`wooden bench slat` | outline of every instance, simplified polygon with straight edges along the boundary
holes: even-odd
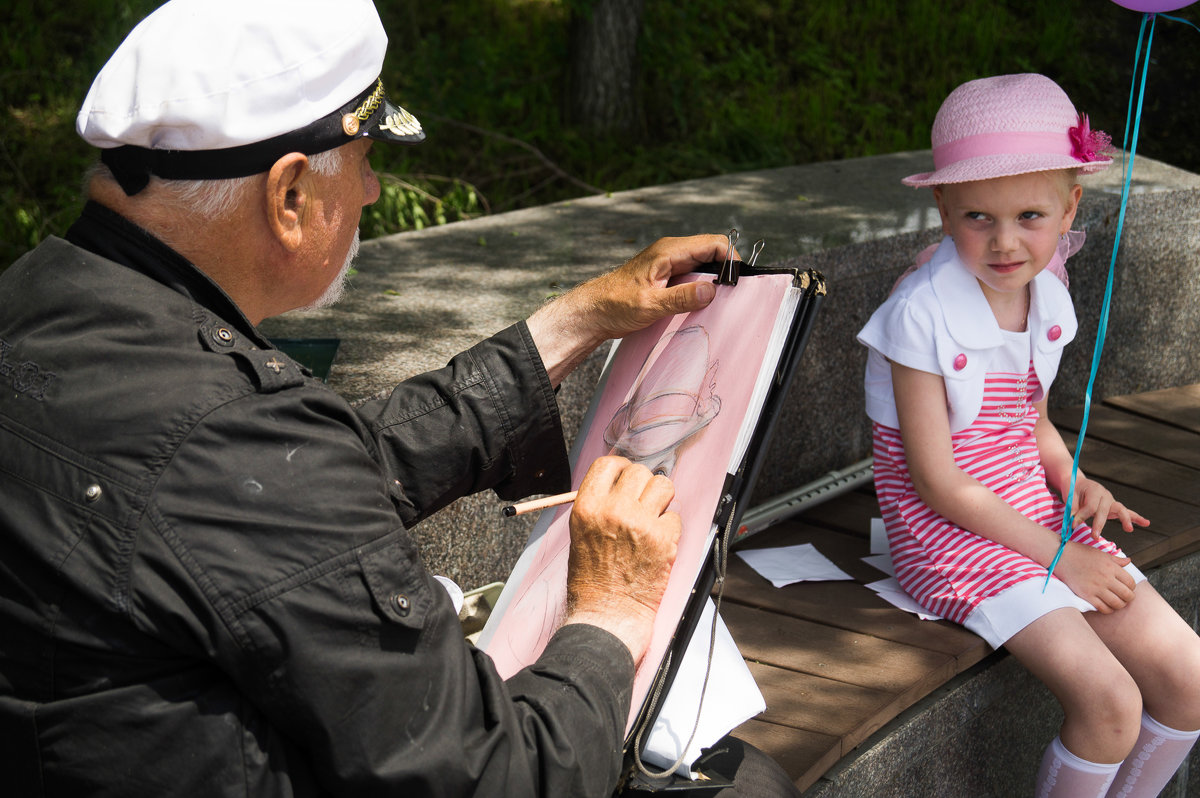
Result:
[[[931,671],[902,690],[892,692],[873,689],[807,673],[799,673],[748,660],[748,665],[763,694],[767,707],[758,720],[796,729],[838,737],[843,755],[862,743],[873,733],[951,678]]]
[[[1146,569],[1171,562],[1196,551],[1200,549],[1200,524],[1189,529],[1185,533],[1173,536],[1151,546],[1147,546],[1136,554],[1127,553],[1139,568]]]
[[[1139,451],[1124,448],[1089,438],[1084,443],[1081,468],[1085,474],[1093,475],[1111,489],[1117,484],[1138,488],[1149,493],[1179,500],[1189,504],[1200,505],[1200,470],[1166,461]],[[1061,434],[1070,449],[1074,452],[1075,434],[1062,429]]]
[[[1109,398],[1104,403],[1117,407],[1200,434],[1200,383],[1192,385]]]
[[[863,718],[869,717],[890,703],[895,694],[882,690],[764,664],[749,660],[748,665],[763,694],[767,708],[758,718],[763,721],[831,736],[840,741],[860,728]]]
[[[954,657],[921,647],[907,645],[737,604],[722,605],[721,614],[745,659],[891,693],[899,692],[922,680],[928,672],[936,672],[949,679],[956,671]]]
[[[1115,407],[1100,405],[1092,407],[1089,416],[1087,432],[1088,440],[1101,440],[1126,448],[1147,452],[1157,457],[1195,468],[1200,468],[1200,447],[1196,446],[1197,441],[1191,436],[1181,433],[1178,428],[1162,422],[1155,421]],[[1060,430],[1068,430],[1077,433],[1082,422],[1083,407],[1066,408],[1051,409],[1050,418]]]
[[[731,557],[727,574],[726,601],[735,602],[900,643],[922,647],[956,658],[960,671],[978,661],[991,650],[980,638],[956,624],[926,621],[895,607],[862,586],[887,576],[860,560],[868,551],[867,542],[834,532],[821,532],[810,527],[785,523],[752,537],[750,548],[813,543],[819,551],[852,576],[857,581],[806,582],[776,588],[738,557]]]
[[[957,625],[942,621],[927,621],[894,607],[858,583],[837,582],[833,583],[795,585],[782,588],[790,598],[786,605],[765,606],[753,600],[739,586],[731,584],[730,595],[722,609],[737,603],[816,623],[820,623],[895,643],[918,647],[953,658],[958,671],[964,670],[987,655],[990,649],[980,638]],[[776,589],[767,584],[769,590]]]
[[[759,719],[751,719],[737,728],[734,735],[763,751],[778,763],[801,791],[811,786],[843,756],[841,738],[808,730],[789,727],[763,721]]]

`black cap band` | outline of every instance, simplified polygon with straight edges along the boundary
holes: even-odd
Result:
[[[281,157],[293,151],[313,155],[348,143],[360,137],[417,144],[426,137],[419,123],[411,114],[390,102],[383,90],[382,82],[378,80],[356,98],[334,112],[302,128],[265,140],[235,147],[209,150],[166,150],[127,145],[101,150],[101,161],[110,169],[127,196],[132,196],[145,188],[151,175],[174,180],[223,179],[243,177],[267,171]]]

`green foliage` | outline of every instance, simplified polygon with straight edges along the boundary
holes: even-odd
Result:
[[[406,179],[390,174],[379,174],[381,191],[379,200],[364,210],[360,226],[362,238],[370,238],[402,230],[419,230],[432,225],[439,225],[480,215],[482,210],[474,187],[460,180],[414,177]],[[439,190],[439,184],[450,183],[449,187]]]
[[[569,15],[595,0],[457,0],[448,4],[376,0],[391,42],[383,76],[390,94],[420,118],[430,138],[419,147],[376,147],[373,156],[383,189],[379,203],[364,212],[364,238],[574,197],[724,173],[928,147],[929,125],[945,93],[964,80],[1001,72],[1040,71],[1059,81],[1096,126],[1121,137],[1140,15],[1105,0],[860,0],[850,5],[841,0],[646,0],[639,50],[641,75],[636,100],[643,116],[634,134],[609,137],[584,136],[563,123],[561,114],[567,83]],[[95,73],[134,23],[159,4],[156,0],[81,0],[65,5],[14,0],[0,19],[0,268],[49,234],[61,234],[79,209],[79,176],[95,154],[73,133],[74,115]],[[1193,57],[1200,35],[1188,26],[1159,21],[1139,152],[1191,170],[1200,170],[1200,145],[1193,133],[1200,121],[1200,61]],[[1195,20],[1198,15],[1189,7],[1175,14]]]
[[[95,154],[74,134],[74,118],[94,75],[129,29],[159,4],[150,0],[82,0],[70,4],[44,3],[31,0],[11,0],[0,14],[0,231],[0,269],[48,235],[63,233],[82,205],[79,186],[82,172]]]

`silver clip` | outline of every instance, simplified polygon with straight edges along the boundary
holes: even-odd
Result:
[[[747,263],[749,267],[753,268],[755,265],[760,253],[765,245],[765,239],[759,239],[753,246],[750,259]]]
[[[734,246],[739,237],[738,229],[734,228],[729,231],[727,236],[728,240],[728,246],[726,256],[715,283],[723,285],[736,285],[739,276],[736,264],[740,263],[734,258]]]

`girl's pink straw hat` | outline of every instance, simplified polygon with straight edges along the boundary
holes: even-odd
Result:
[[[1018,74],[985,78],[964,83],[949,94],[936,115],[931,134],[935,171],[903,177],[902,183],[918,188],[1044,171],[1075,168],[1085,174],[1100,171],[1113,162],[1106,153],[1112,141],[1103,131],[1091,131],[1087,116],[1077,112],[1067,95],[1054,81],[1040,74]]]

